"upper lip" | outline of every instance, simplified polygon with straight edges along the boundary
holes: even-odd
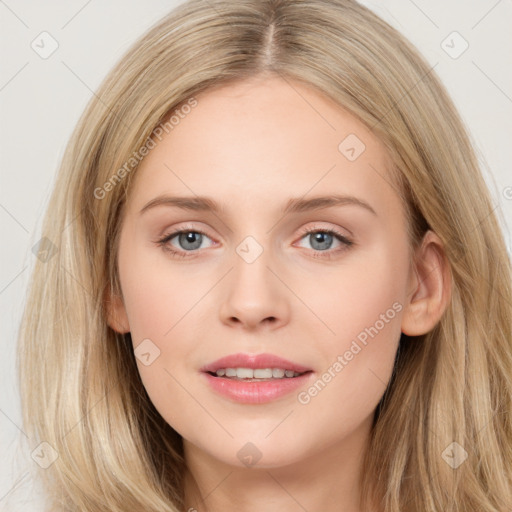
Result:
[[[267,353],[259,354],[252,354],[236,353],[218,359],[200,368],[202,372],[215,372],[219,369],[224,368],[250,368],[254,369],[261,368],[279,368],[287,370],[292,370],[301,374],[312,369],[299,364],[285,359],[276,355]]]

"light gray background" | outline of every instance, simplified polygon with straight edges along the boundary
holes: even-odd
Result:
[[[66,143],[79,116],[99,83],[132,42],[150,26],[180,2],[159,0],[74,0],[70,1],[0,0],[1,32],[0,104],[1,134],[0,224],[1,238],[0,290],[2,351],[0,377],[0,451],[2,458],[0,484],[0,509],[14,511],[41,511],[37,491],[28,475],[28,468],[34,464],[29,450],[19,448],[18,441],[25,436],[22,430],[15,371],[15,341],[27,283],[35,257],[30,250],[40,238],[40,224]],[[510,168],[512,157],[512,75],[509,56],[512,48],[512,2],[508,0],[485,0],[470,2],[462,0],[386,0],[363,2],[408,37],[425,56],[446,85],[469,129],[483,168],[510,251],[512,218],[512,174]],[[58,42],[58,50],[44,60],[30,46],[44,30]],[[469,48],[455,60],[440,45],[455,30],[469,43]],[[458,50],[462,41],[452,37],[445,42]]]

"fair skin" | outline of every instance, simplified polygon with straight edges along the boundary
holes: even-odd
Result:
[[[148,337],[161,353],[148,367],[137,360],[140,376],[152,402],[166,421],[183,437],[186,462],[204,500],[194,494],[190,479],[185,483],[186,509],[256,511],[326,511],[361,512],[358,479],[374,413],[389,381],[401,333],[416,337],[429,331],[437,324],[449,301],[449,274],[440,239],[429,231],[418,251],[415,266],[410,266],[405,214],[387,168],[391,164],[384,146],[360,121],[310,88],[275,77],[238,82],[198,94],[198,105],[143,159],[129,195],[122,224],[118,260],[122,296],[111,297],[109,325],[119,332],[131,332],[134,348]],[[321,391],[302,404],[296,391],[264,404],[242,404],[220,395],[206,385],[200,367],[231,353],[271,353],[312,368],[305,392],[348,350],[358,334],[375,325],[378,331],[331,379]],[[375,212],[352,203],[307,211],[282,213],[289,199],[334,195],[351,195],[369,204]],[[219,212],[184,209],[164,204],[139,212],[150,201],[160,195],[208,197],[220,204]],[[180,259],[155,242],[178,228],[190,233],[204,232],[201,244],[176,236],[165,245],[187,256]],[[359,157],[351,162],[337,147],[351,133],[367,146]],[[253,237],[264,251],[250,264],[235,251],[247,236]],[[348,247],[334,236],[326,242],[304,232],[313,228],[317,231],[334,229],[354,243]],[[237,453],[250,441],[262,455],[250,468],[245,465]]]

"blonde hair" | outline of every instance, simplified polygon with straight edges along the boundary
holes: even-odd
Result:
[[[106,301],[110,291],[120,293],[116,262],[120,223],[126,198],[137,170],[139,149],[148,144],[156,127],[199,92],[266,72],[313,87],[362,120],[385,145],[394,163],[394,176],[409,218],[411,248],[417,247],[428,228],[443,241],[452,276],[452,298],[445,313],[433,331],[413,339],[402,334],[392,379],[377,410],[362,476],[362,500],[374,500],[384,511],[503,512],[512,502],[512,311],[511,266],[491,199],[466,130],[444,87],[421,55],[404,37],[368,9],[352,0],[208,0],[192,0],[180,5],[144,35],[117,64],[92,99],[73,134],[65,153],[41,232],[58,249],[57,255],[35,265],[19,336],[19,374],[24,427],[33,445],[45,441],[59,454],[55,463],[41,471],[51,511],[178,511],[183,507],[183,476],[186,471],[181,437],[163,420],[150,401],[138,374],[129,334],[120,335],[107,326]],[[454,441],[467,451],[468,458],[456,470],[444,461],[443,453]]]

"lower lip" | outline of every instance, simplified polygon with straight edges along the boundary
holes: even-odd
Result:
[[[290,393],[305,385],[314,372],[308,372],[293,378],[286,378],[257,382],[244,382],[244,381],[214,376],[206,372],[202,374],[206,377],[208,383],[213,390],[239,403],[261,404],[274,400]]]

